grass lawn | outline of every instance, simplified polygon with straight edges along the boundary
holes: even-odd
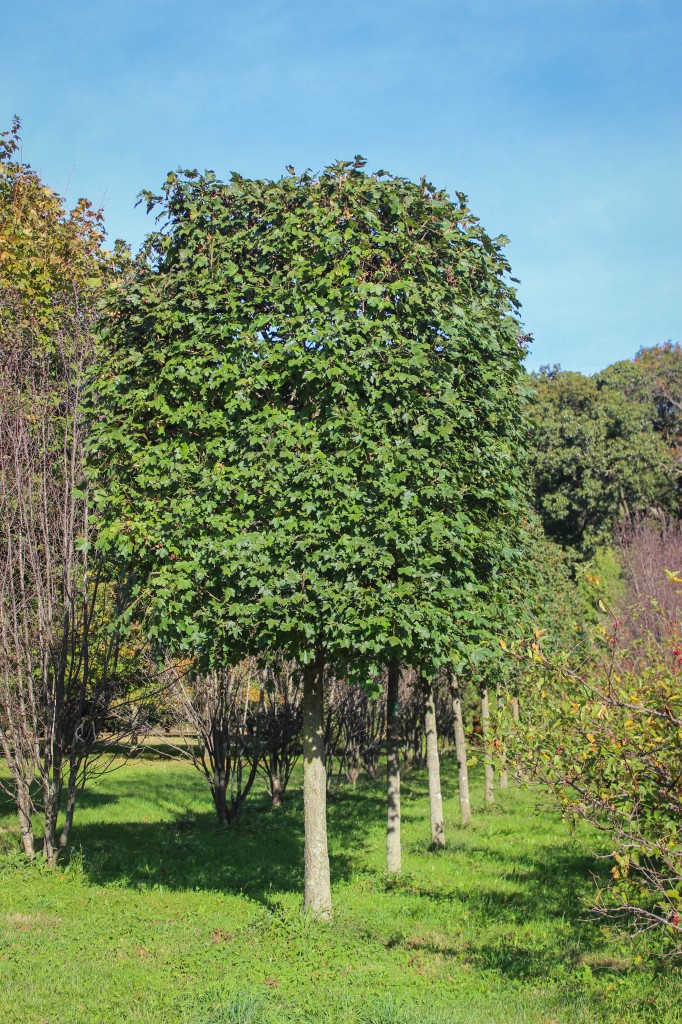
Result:
[[[602,870],[571,838],[539,792],[515,788],[499,795],[495,808],[483,810],[481,778],[474,774],[474,825],[466,830],[458,829],[453,764],[445,764],[447,850],[435,853],[428,848],[428,803],[424,775],[412,772],[404,780],[403,874],[396,884],[384,877],[384,802],[381,783],[340,790],[330,801],[329,818],[335,918],[332,927],[313,923],[300,914],[302,879],[302,807],[299,776],[285,808],[273,813],[261,792],[252,799],[236,829],[221,832],[215,823],[209,793],[190,767],[151,758],[130,763],[95,783],[77,807],[71,862],[55,873],[21,861],[14,819],[6,802],[0,810],[0,1021],[28,1024],[232,1024],[294,1022],[317,1024],[500,1024],[682,1021],[682,973],[654,956],[643,940],[619,940],[601,925],[586,923],[580,898],[593,887],[592,872]]]

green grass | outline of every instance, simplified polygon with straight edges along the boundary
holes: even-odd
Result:
[[[299,779],[286,808],[271,812],[264,794],[257,794],[234,830],[218,830],[203,782],[185,765],[152,759],[128,763],[84,793],[77,811],[71,861],[58,873],[24,863],[16,852],[17,838],[9,806],[0,810],[0,1019],[28,1024],[280,1024],[417,1024],[545,1024],[615,1022],[662,1024],[682,1020],[682,976],[639,941],[619,940],[602,926],[586,922],[581,897],[589,893],[602,866],[571,840],[560,820],[537,791],[514,789],[500,795],[494,809],[482,809],[480,780],[475,776],[475,824],[465,831],[458,828],[455,798],[445,801],[448,849],[437,853],[428,849],[428,800],[421,772],[404,779],[404,873],[396,883],[384,877],[384,802],[380,784],[340,790],[330,801],[329,816],[335,924],[319,925],[300,915],[302,872],[302,811]],[[450,761],[445,767],[444,792],[454,795],[455,777]]]

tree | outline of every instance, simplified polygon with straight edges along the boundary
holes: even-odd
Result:
[[[11,778],[5,785],[16,803],[25,853],[34,856],[33,812],[43,816],[43,856],[52,865],[68,843],[77,791],[82,784],[98,735],[122,695],[118,634],[108,628],[119,604],[120,588],[105,575],[102,559],[92,547],[94,532],[82,462],[86,425],[79,406],[86,370],[94,358],[93,326],[99,283],[107,268],[100,214],[82,199],[71,212],[30,167],[17,160],[19,124],[16,120],[11,131],[0,134],[0,744]],[[66,794],[66,818],[59,837],[56,823],[64,790]]]
[[[227,827],[235,822],[256,778],[260,756],[259,746],[263,692],[251,665],[247,662],[226,670],[210,670],[204,674],[178,670],[172,666],[169,695],[174,718],[179,725],[191,727],[196,743],[173,744],[177,753],[191,762],[208,783],[220,826]]]
[[[426,739],[426,747],[427,769],[429,788],[431,838],[434,847],[445,847],[445,839],[440,778],[440,762],[438,748],[437,722],[434,687],[430,680],[424,680],[424,724]]]
[[[326,833],[323,682],[326,671],[364,681],[377,678],[383,665],[394,682],[400,665],[411,665],[429,675],[450,661],[475,596],[513,555],[508,541],[518,513],[522,347],[501,243],[485,234],[460,193],[455,202],[430,184],[363,172],[364,160],[337,163],[317,175],[291,173],[279,181],[247,180],[235,174],[228,184],[192,171],[169,175],[161,196],[145,196],[163,221],[138,256],[134,278],[112,289],[102,341],[106,351],[91,389],[92,465],[98,477],[104,540],[123,562],[134,566],[151,636],[217,667],[276,651],[302,665],[304,700],[305,905],[317,917],[329,917],[331,905]]]
[[[461,825],[466,826],[471,822],[471,808],[465,731],[464,726],[462,692],[462,680],[451,671],[449,677],[450,694],[453,708],[455,746],[458,765],[458,794]]]
[[[682,345],[669,341],[662,344],[640,349],[635,357],[634,365],[644,382],[644,388],[654,403],[656,410],[655,428],[679,459],[682,442]]]
[[[261,747],[259,767],[265,777],[274,809],[281,806],[294,767],[299,759],[302,733],[302,699],[300,674],[294,663],[272,658],[267,666],[263,687],[263,702],[261,728]]]
[[[545,368],[534,379],[537,392],[530,458],[534,481],[536,507],[548,536],[562,545],[575,548],[584,555],[592,555],[597,545],[610,539],[615,524],[620,517],[652,509],[669,510],[676,506],[677,465],[663,439],[655,430],[656,410],[650,397],[638,390],[641,379],[633,364],[617,364],[600,374],[590,377],[577,373]]]

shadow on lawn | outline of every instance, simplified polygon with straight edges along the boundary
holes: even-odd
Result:
[[[531,918],[546,919],[559,918],[576,925],[587,913],[581,899],[593,876],[601,877],[603,885],[608,877],[604,864],[576,845],[557,849],[549,845],[539,847],[532,853],[506,853],[481,845],[462,845],[434,854],[439,857],[449,856],[469,856],[473,859],[499,860],[501,867],[513,858],[514,868],[509,871],[500,870],[501,882],[515,886],[510,892],[491,886],[490,890],[472,889],[453,887],[431,889],[412,885],[408,888],[422,899],[442,903],[458,903],[489,918],[491,914],[501,924],[509,922],[520,923]]]
[[[196,780],[177,776],[155,782],[152,801],[164,809],[165,821],[145,822],[135,809],[135,798],[139,796],[139,780],[119,778],[116,789],[121,809],[129,805],[136,820],[113,822],[89,821],[87,811],[97,807],[98,793],[82,793],[83,820],[75,819],[73,846],[83,850],[84,870],[93,883],[190,890],[199,889],[240,893],[267,906],[276,906],[279,893],[301,893],[303,881],[303,812],[300,788],[291,788],[284,808],[273,812],[264,793],[250,799],[235,827],[220,830],[207,800],[196,810]],[[502,836],[514,830],[501,828],[485,842],[485,829],[464,835],[450,832],[448,848],[444,852],[412,851],[445,863],[439,874],[444,883],[428,885],[408,873],[392,885],[407,898],[451,907],[454,926],[463,908],[489,934],[491,920],[500,926],[500,944],[478,945],[466,954],[466,960],[520,978],[538,976],[546,970],[545,957],[553,955],[541,940],[539,948],[524,949],[509,939],[516,928],[530,921],[550,923],[555,932],[557,919],[563,920],[574,941],[583,945],[598,938],[598,930],[580,922],[585,913],[580,898],[589,885],[590,875],[601,871],[600,863],[576,846],[538,845],[535,849],[514,851]],[[375,784],[360,782],[355,789],[342,788],[331,795],[328,812],[332,854],[331,863],[332,883],[347,880],[355,873],[367,874],[367,844],[385,815],[384,797]],[[489,883],[468,886],[447,884],[447,861],[453,859],[452,878],[461,877],[461,858],[470,860],[472,876],[480,865],[495,865]],[[454,929],[452,942],[438,948],[441,954],[462,957],[463,949]]]
[[[78,807],[85,806],[97,808],[117,803],[121,799],[118,794],[106,793],[89,790],[78,793]],[[13,800],[4,792],[0,789],[0,818],[8,818],[13,825],[16,819],[16,806]],[[31,787],[31,791],[37,798],[39,795],[38,784]],[[40,823],[36,821],[36,827]]]
[[[401,945],[417,955],[419,950],[449,958],[520,981],[568,975],[588,957],[595,966],[608,972],[622,973],[622,965],[600,960],[606,937],[590,920],[584,897],[593,877],[600,877],[603,885],[607,876],[604,864],[578,847],[541,846],[532,853],[509,853],[481,845],[461,845],[436,854],[440,857],[469,855],[474,863],[481,858],[498,860],[500,867],[513,860],[513,871],[500,871],[499,880],[513,888],[500,888],[492,878],[489,887],[452,887],[432,888],[406,881],[398,885],[419,900],[452,907],[453,935],[444,943],[442,935],[399,935],[389,939],[387,945]],[[481,941],[465,941],[455,925],[463,907],[468,923],[480,922]]]
[[[196,795],[195,783],[190,783],[184,795],[181,780],[175,779],[154,789],[154,795],[168,815],[167,820],[148,822],[142,820],[110,822],[75,821],[71,848],[83,851],[84,871],[93,884],[119,883],[130,886],[217,890],[241,894],[269,906],[277,893],[303,891],[303,807],[301,791],[292,789],[283,808],[272,811],[268,797],[258,794],[248,802],[236,824],[226,829],[219,828],[213,810],[200,811],[188,809]],[[347,879],[356,868],[366,839],[367,820],[383,813],[383,800],[359,788],[357,792],[341,791],[332,795],[328,807],[330,833],[335,839],[330,857],[332,883]],[[119,801],[135,797],[137,783],[127,781],[120,786]],[[84,792],[78,807],[81,813],[96,805],[97,794]]]

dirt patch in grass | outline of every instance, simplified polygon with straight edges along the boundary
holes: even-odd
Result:
[[[5,919],[15,930],[24,931],[29,931],[36,928],[45,929],[56,929],[61,923],[61,919],[56,916],[39,912],[34,914],[13,913],[5,915]]]

